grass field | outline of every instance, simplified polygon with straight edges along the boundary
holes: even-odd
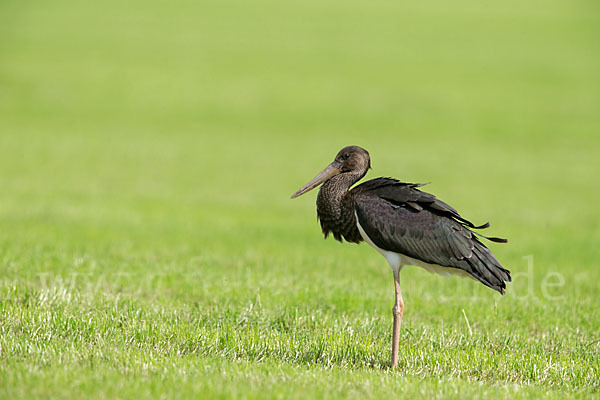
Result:
[[[410,2],[374,1],[129,1],[82,2],[5,0],[0,3],[0,398],[191,398],[533,398],[598,397],[600,390],[600,207],[600,50],[600,6],[592,0],[479,2],[474,0]],[[411,182],[433,182],[426,188],[476,222],[492,221],[490,234],[509,238],[509,245],[489,245],[515,278],[504,297],[470,280],[435,276],[417,268],[406,268],[401,275],[406,306],[397,369],[389,369],[393,292],[392,274],[384,259],[371,248],[323,240],[315,216],[314,193],[292,201],[288,197],[349,144],[361,145],[371,152],[373,169],[367,177],[392,176]]]

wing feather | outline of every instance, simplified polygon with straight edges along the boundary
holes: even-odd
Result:
[[[505,282],[511,281],[510,272],[503,267],[491,252],[470,230],[488,227],[488,223],[478,227],[464,218],[452,207],[430,194],[417,189],[420,185],[403,183],[389,178],[378,178],[359,185],[352,190],[355,200],[356,214],[362,227],[374,243],[384,250],[397,252],[430,264],[436,264],[450,268],[457,268],[465,271],[475,279],[504,294]]]

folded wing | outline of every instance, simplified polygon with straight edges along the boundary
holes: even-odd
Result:
[[[381,178],[368,181],[352,189],[355,201],[356,212],[360,225],[375,244],[382,249],[403,254],[430,264],[436,264],[444,267],[461,269],[485,285],[503,294],[507,282],[511,281],[510,272],[503,267],[491,252],[476,236],[486,237],[471,230],[487,228],[489,224],[476,226],[464,218],[452,207],[433,196],[418,189],[421,185],[404,183],[388,178]],[[485,238],[499,243],[507,240],[492,237]]]

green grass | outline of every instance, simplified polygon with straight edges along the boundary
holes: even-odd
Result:
[[[593,1],[484,2],[294,1],[117,2],[5,1],[0,5],[0,398],[208,397],[221,398],[521,398],[597,397],[600,389],[600,313],[598,253],[600,238],[600,97],[599,6]],[[389,369],[393,291],[392,275],[384,259],[369,247],[323,241],[315,218],[314,193],[293,201],[288,197],[350,143],[368,148],[374,163],[369,177],[392,176],[411,182],[434,182],[427,188],[477,223],[492,221],[490,234],[509,237],[509,245],[490,245],[515,278],[504,298],[471,280],[437,277],[417,268],[406,268],[401,277],[406,305],[398,369]]]

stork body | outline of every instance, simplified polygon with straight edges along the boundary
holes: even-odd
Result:
[[[394,316],[391,365],[396,366],[398,362],[398,347],[401,320],[404,308],[399,279],[400,270],[407,265],[421,266],[429,271],[446,275],[452,274],[471,278],[503,294],[506,287],[505,283],[511,280],[510,274],[479,239],[473,229],[487,228],[489,224],[478,226],[463,218],[454,208],[418,188],[423,185],[405,183],[389,178],[376,178],[350,188],[365,176],[370,166],[370,158],[367,151],[357,146],[350,146],[342,149],[329,166],[292,196],[297,197],[322,184],[317,199],[317,212],[324,235],[332,234],[336,240],[357,243],[365,241],[385,257],[393,272],[395,292],[395,303],[392,311]],[[503,242],[507,240],[491,237],[484,237],[492,241]]]

